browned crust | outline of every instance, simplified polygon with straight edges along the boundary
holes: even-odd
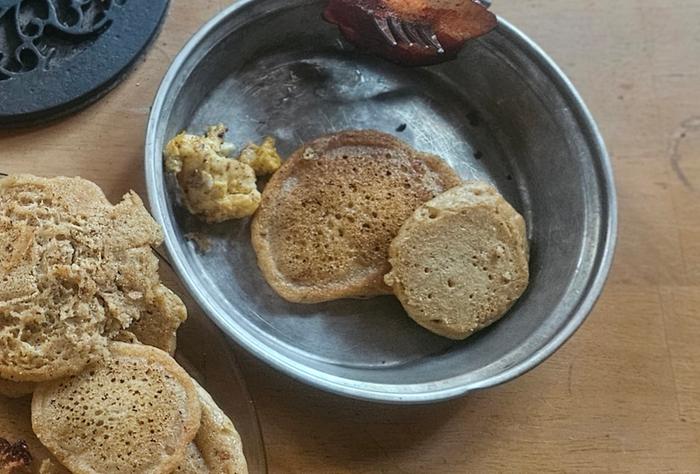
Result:
[[[234,474],[248,474],[247,462],[243,450],[242,440],[233,423],[213,399],[210,394],[195,382],[202,408],[201,417],[201,427],[194,441],[207,465],[212,472],[218,472]]]
[[[143,345],[112,342],[109,347],[113,358],[126,357],[136,357],[144,359],[144,367],[148,362],[161,365],[186,391],[188,395],[185,407],[179,409],[182,414],[187,412],[188,416],[183,427],[182,439],[179,441],[180,447],[158,466],[157,472],[164,473],[172,472],[185,458],[187,445],[193,441],[200,427],[201,406],[196,387],[191,377],[177,362],[166,353],[159,349]],[[71,453],[67,453],[57,445],[61,440],[51,440],[51,428],[38,420],[47,397],[63,380],[39,384],[32,400],[32,424],[34,431],[39,439],[63,465],[68,466],[72,472],[82,472],[74,465]]]
[[[460,185],[463,181],[450,166],[446,162],[436,155],[421,152],[420,157],[428,166],[431,170],[440,175],[445,185],[445,190],[448,190]]]
[[[390,135],[372,130],[351,130],[324,136],[303,145],[295,151],[268,183],[263,193],[261,206],[253,219],[251,229],[252,243],[257,256],[258,265],[268,283],[279,295],[290,302],[309,304],[347,298],[363,298],[382,295],[392,294],[392,289],[384,283],[383,275],[391,269],[387,259],[381,268],[377,268],[365,277],[354,279],[350,282],[312,286],[299,286],[287,280],[276,264],[274,250],[267,238],[269,221],[275,210],[274,205],[285,183],[294,174],[297,163],[301,160],[306,149],[310,147],[318,151],[320,155],[339,146],[364,146],[371,144],[400,150],[424,162],[430,169],[438,174],[445,185],[445,190],[458,185],[461,181],[453,169],[437,156],[418,152],[403,142]]]

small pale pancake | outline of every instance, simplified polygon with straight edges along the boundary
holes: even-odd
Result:
[[[41,382],[77,374],[90,362],[104,356],[108,340],[148,313],[163,307],[164,294],[158,274],[158,262],[150,247],[163,241],[161,231],[136,194],[128,193],[118,205],[112,206],[96,184],[79,178],[41,178],[25,175],[0,179],[0,252],[4,252],[0,264],[0,353],[0,377],[10,381]],[[179,305],[167,295],[169,309]],[[179,314],[184,308],[180,304],[171,314]],[[172,323],[168,329],[169,336],[172,332]]]
[[[201,386],[197,385],[197,389],[202,409],[201,424],[194,442],[189,446],[186,461],[174,472],[192,474],[203,473],[248,474],[247,463],[243,451],[241,439],[230,419],[217,405],[211,397]]]
[[[197,391],[189,375],[166,353],[153,347],[112,342],[109,356],[102,363],[89,366],[83,373],[68,379],[40,384],[34,394],[32,406],[32,422],[35,433],[43,443],[61,463],[77,474],[122,472],[128,474],[169,473],[184,461],[188,444],[193,440],[199,428],[201,409]]]
[[[422,206],[405,223],[390,247],[389,260],[393,269],[385,278],[411,318],[427,329],[440,335],[457,340],[464,339],[500,319],[520,297],[528,286],[529,272],[528,266],[529,253],[524,220],[491,185],[479,182],[468,182],[441,195]]]
[[[30,382],[16,382],[0,379],[0,395],[9,398],[20,398],[32,394],[37,384]]]
[[[41,443],[32,430],[31,419],[31,398],[11,399],[0,397],[0,437],[11,443],[15,443],[21,440],[26,442],[32,459],[31,463],[26,469],[9,471],[13,474],[35,473],[48,474],[64,474],[68,473]],[[5,473],[4,466],[0,465],[0,473]],[[42,463],[46,463],[43,470]]]
[[[460,182],[454,171],[438,157],[417,151],[392,136],[374,131],[347,131],[317,139],[304,145],[289,158],[272,178],[264,190],[262,204],[252,223],[252,240],[258,259],[258,264],[266,280],[279,295],[291,302],[314,303],[352,297],[361,298],[391,293],[382,278],[389,269],[387,258],[388,246],[403,223],[417,207]]]

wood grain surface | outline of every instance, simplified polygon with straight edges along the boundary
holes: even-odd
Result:
[[[546,363],[511,384],[437,406],[404,408],[380,406],[342,399],[302,386],[241,353],[241,360],[262,423],[271,473],[400,472],[404,473],[495,472],[700,472],[700,1],[617,0],[495,0],[494,9],[531,36],[562,65],[584,96],[603,131],[613,158],[619,194],[621,227],[616,261],[605,293],[590,319],[568,344]],[[99,183],[113,200],[132,188],[144,195],[142,146],[147,113],[160,80],[172,58],[193,32],[229,2],[206,0],[173,0],[167,22],[158,40],[128,79],[106,98],[75,116],[38,129],[0,132],[0,172],[79,175]]]

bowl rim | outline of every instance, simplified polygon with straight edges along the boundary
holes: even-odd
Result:
[[[185,256],[171,233],[164,231],[164,240],[173,267],[193,298],[226,336],[239,344],[260,360],[297,380],[322,390],[346,397],[368,401],[395,404],[422,404],[444,401],[460,397],[474,391],[493,387],[510,381],[530,371],[554,354],[579,328],[593,309],[603,290],[612,265],[618,235],[618,211],[613,169],[603,138],[591,113],[571,81],[554,61],[536,43],[508,21],[499,16],[499,32],[529,52],[531,58],[549,78],[571,108],[571,112],[587,139],[594,158],[598,160],[598,179],[605,196],[601,200],[607,217],[601,223],[601,243],[596,259],[600,262],[593,270],[583,291],[566,322],[552,338],[522,360],[497,374],[476,382],[459,383],[449,385],[445,383],[389,384],[358,382],[309,367],[260,342],[232,318],[221,317],[212,303],[186,275]],[[169,93],[179,74],[180,70],[205,37],[215,30],[228,18],[258,0],[240,0],[216,15],[195,33],[174,59],[160,85],[149,115],[145,145],[145,174],[149,203],[155,218],[166,230],[173,221],[167,210],[166,195],[158,164],[162,156],[162,150],[157,149],[156,137],[162,111]]]

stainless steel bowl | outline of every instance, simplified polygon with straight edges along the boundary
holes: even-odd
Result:
[[[599,131],[577,92],[555,64],[530,40],[502,19],[496,31],[469,44],[457,61],[425,69],[402,68],[359,53],[341,41],[335,28],[320,21],[322,0],[239,0],[202,28],[175,59],[160,88],[149,119],[146,149],[147,184],[153,213],[165,229],[167,247],[175,267],[197,301],[226,334],[264,361],[300,380],[329,391],[356,398],[395,403],[423,403],[451,398],[511,380],[539,364],[566,341],[585,319],[601,291],[612,260],[616,231],[616,199],[610,164]],[[419,149],[440,154],[465,177],[490,181],[526,216],[532,248],[530,288],[503,321],[464,342],[455,343],[430,334],[413,323],[393,297],[305,306],[286,303],[269,288],[258,270],[250,242],[248,221],[208,227],[188,214],[178,202],[176,185],[163,174],[161,150],[168,139],[183,128],[200,133],[204,126],[222,121],[230,127],[230,140],[241,145],[269,134],[278,138],[282,153],[289,153],[305,141],[326,133],[349,128],[373,128],[395,134]],[[200,254],[184,235],[193,232],[206,235],[212,244],[210,251]]]

